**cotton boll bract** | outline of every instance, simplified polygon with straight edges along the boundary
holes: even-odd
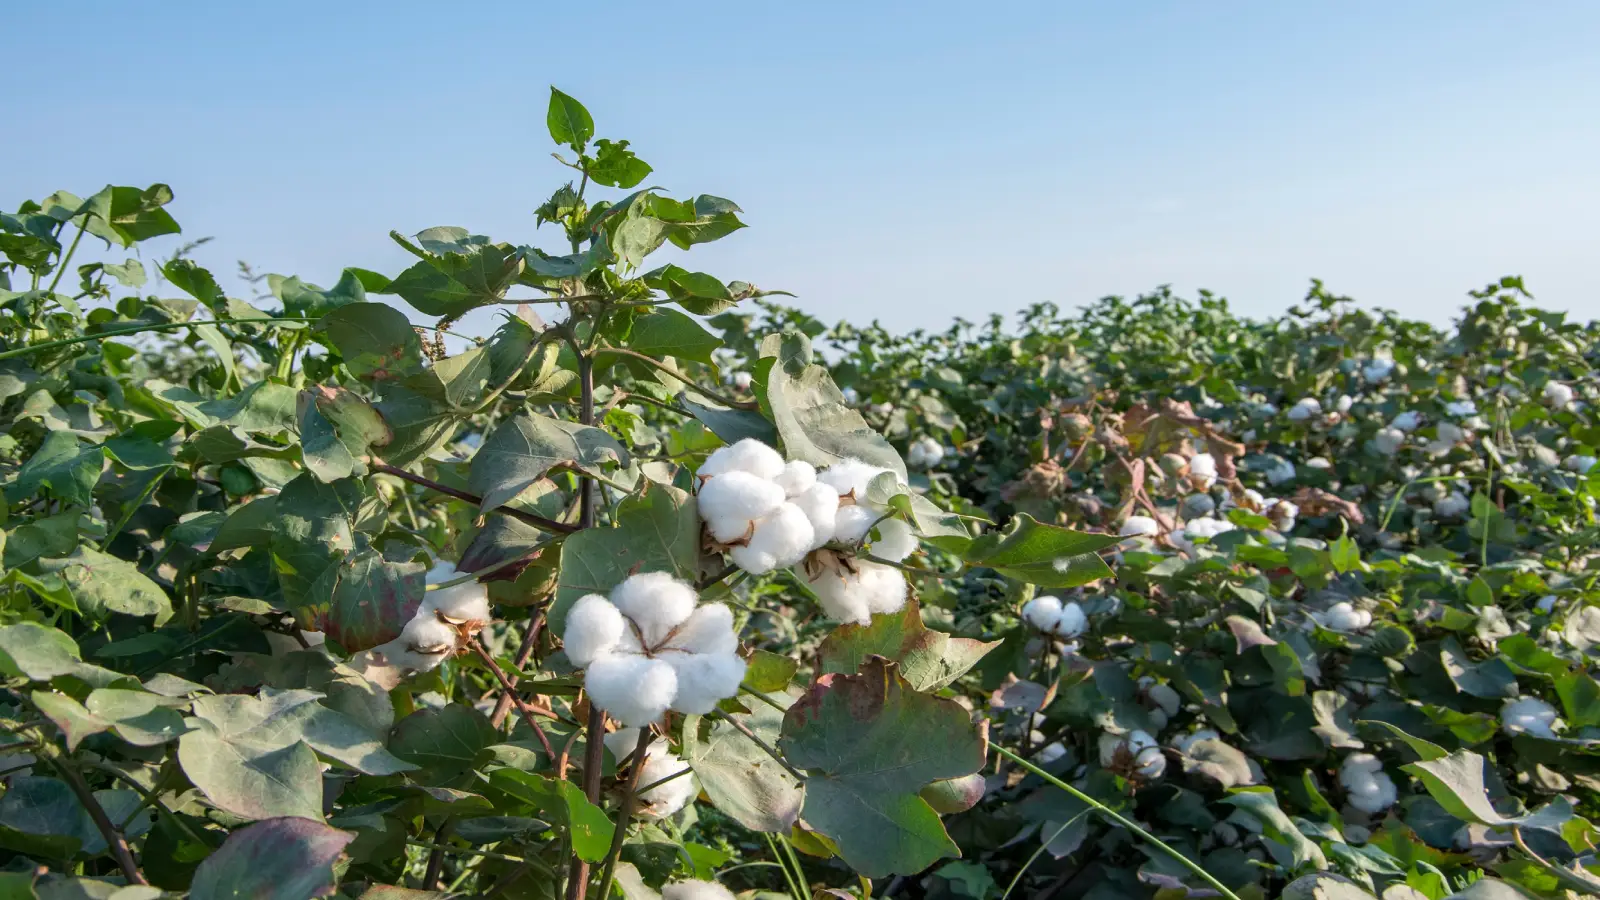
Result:
[[[1557,730],[1563,726],[1557,710],[1549,704],[1535,697],[1524,697],[1507,700],[1500,711],[1500,719],[1505,730],[1512,733],[1523,733],[1546,738],[1555,738]]]
[[[1352,807],[1369,814],[1377,814],[1395,804],[1398,795],[1395,784],[1383,769],[1381,761],[1371,754],[1358,752],[1347,756],[1340,768],[1339,778],[1342,786],[1346,789],[1348,801]]]

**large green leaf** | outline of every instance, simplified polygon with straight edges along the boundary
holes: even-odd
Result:
[[[47,489],[53,497],[87,507],[93,503],[92,491],[99,480],[104,460],[102,447],[83,444],[77,436],[67,431],[52,431],[38,449],[18,471],[15,480],[6,487],[6,496],[13,502],[29,500],[41,489]]]
[[[24,854],[69,859],[83,846],[93,825],[67,784],[55,778],[31,776],[17,776],[9,780],[6,793],[0,797],[0,846]]]
[[[324,289],[294,277],[269,276],[268,282],[275,295],[283,302],[286,314],[316,318],[349,304],[364,302],[366,292],[359,270],[346,268],[333,288]]]
[[[344,556],[356,550],[353,525],[365,496],[362,483],[352,480],[323,483],[308,472],[289,482],[278,495],[272,510],[277,518],[273,525],[270,547],[281,588],[289,605],[297,606],[322,599],[311,596],[311,589],[326,569]]]
[[[450,704],[437,709],[421,709],[402,719],[395,727],[391,747],[393,754],[421,768],[416,777],[429,784],[446,784],[471,773],[484,750],[499,741],[499,736],[482,712],[461,704]]]
[[[23,677],[33,681],[50,681],[59,677],[71,677],[94,686],[106,686],[127,680],[127,676],[81,661],[80,649],[70,636],[56,628],[33,622],[23,622],[0,627],[0,675],[8,677]]]
[[[800,814],[804,792],[798,781],[738,729],[724,721],[707,721],[695,715],[685,719],[683,731],[683,757],[693,769],[704,791],[716,808],[752,831],[788,833]],[[785,713],[759,702],[750,714],[735,716],[740,723],[770,746],[777,742]],[[781,693],[774,701],[787,705],[791,698]]]
[[[367,550],[348,557],[324,570],[310,592],[319,602],[303,612],[313,630],[321,631],[347,651],[354,652],[369,649],[397,638],[423,601],[425,590],[425,567],[419,563],[388,561],[376,550]]]
[[[1406,764],[1402,768],[1420,778],[1431,796],[1451,814],[1464,821],[1499,827],[1517,824],[1524,818],[1502,816],[1490,803],[1484,776],[1485,759],[1481,755],[1465,750],[1453,752],[1441,758]]]
[[[178,224],[163,207],[172,201],[173,193],[166,184],[155,184],[143,190],[132,187],[109,185],[86,200],[80,210],[88,216],[86,232],[126,248],[146,239],[181,232]]]
[[[404,378],[421,372],[423,367],[420,338],[407,317],[397,309],[381,303],[359,302],[341,307],[323,316],[315,326],[338,351],[345,364],[356,377],[370,381],[380,381]]]
[[[183,704],[146,691],[114,688],[102,688],[91,692],[85,701],[86,710],[100,720],[107,722],[116,735],[131,744],[138,746],[158,746],[178,738],[185,730],[183,718],[174,706]]]
[[[606,432],[598,428],[524,412],[497,427],[474,455],[468,477],[468,488],[482,497],[481,509],[485,512],[505,504],[557,467],[570,468],[600,476],[608,466],[627,466],[630,460],[627,450]]]
[[[877,657],[868,661],[857,675],[826,674],[786,712],[779,749],[788,761],[807,773],[803,816],[809,826],[833,839],[846,863],[867,877],[917,873],[941,857],[960,855],[936,813],[918,793],[931,782],[969,775],[984,766],[987,745],[965,709],[955,702],[915,692],[890,662]]]
[[[373,451],[390,443],[393,433],[381,414],[356,393],[345,389],[317,386],[300,393],[298,406],[303,458],[308,470],[323,482],[367,474],[366,459]]]
[[[1319,870],[1326,870],[1329,863],[1320,847],[1301,833],[1287,814],[1281,808],[1274,792],[1267,787],[1248,787],[1234,790],[1222,801],[1234,806],[1260,824],[1263,836],[1283,847],[1290,859],[1286,864],[1297,869],[1303,865]]]
[[[454,318],[480,306],[502,302],[506,288],[515,282],[523,267],[522,255],[506,244],[473,243],[454,245],[451,252],[431,256],[414,264],[399,275],[387,286],[385,293],[397,294],[425,315]]]
[[[86,615],[97,620],[104,620],[112,613],[154,618],[157,628],[172,616],[173,611],[170,598],[157,584],[141,573],[134,564],[94,549],[86,545],[80,545],[73,554],[65,558],[43,561],[40,568],[58,573],[67,584],[78,607]]]
[[[500,769],[490,774],[489,781],[493,787],[525,803],[535,806],[556,822],[567,827],[573,850],[581,859],[590,862],[598,862],[606,857],[613,837],[614,826],[603,811],[588,800],[578,785],[566,780],[558,781],[515,769]]]
[[[765,358],[756,371],[760,388],[788,457],[803,460],[819,467],[826,467],[847,458],[857,459],[894,471],[903,481],[906,476],[905,464],[892,445],[868,425],[860,413],[848,405],[826,369],[819,365],[804,365],[794,375],[785,367]]]
[[[615,527],[587,529],[568,536],[562,543],[559,581],[555,599],[549,611],[549,623],[558,635],[563,631],[566,612],[581,596],[592,593],[605,594],[635,571],[664,571],[692,581],[698,577],[701,530],[693,496],[676,488],[645,481],[644,490],[623,500],[618,509]]]
[[[855,674],[870,657],[879,656],[898,662],[900,674],[915,691],[932,692],[951,684],[1000,643],[954,637],[925,627],[918,602],[911,600],[899,612],[874,615],[868,625],[847,624],[838,627],[825,638],[817,653],[820,673]]]
[[[1005,531],[990,533],[973,541],[965,553],[965,559],[971,565],[992,568],[1009,577],[1048,588],[1073,587],[1113,575],[1111,570],[1098,555],[1098,551],[1117,544],[1121,539],[1114,535],[1085,533],[1040,523],[1025,513],[1019,513]]]
[[[627,346],[636,352],[657,358],[669,357],[713,364],[712,353],[722,346],[722,341],[710,333],[698,322],[686,314],[668,308],[658,308],[634,319]]]
[[[551,138],[557,143],[569,145],[575,152],[582,153],[585,146],[593,135],[594,127],[592,117],[580,102],[552,86],[547,112],[546,123]]]
[[[356,835],[308,818],[280,817],[263,820],[233,832],[218,850],[202,861],[196,870],[189,895],[192,900],[306,900],[334,893],[335,877],[333,866]]]

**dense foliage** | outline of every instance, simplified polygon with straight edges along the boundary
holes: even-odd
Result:
[[[535,213],[562,236],[558,252],[442,227],[395,239],[418,260],[394,276],[351,267],[329,288],[274,275],[254,303],[231,297],[183,249],[159,259],[122,252],[179,232],[166,186],[55,194],[0,216],[0,470],[5,492],[0,604],[0,897],[369,897],[749,897],[1470,898],[1579,896],[1600,890],[1591,817],[1600,814],[1600,601],[1596,521],[1600,330],[1536,309],[1516,278],[1480,290],[1452,331],[1364,310],[1316,285],[1302,305],[1267,323],[1237,318],[1218,297],[1109,299],[1068,315],[1051,305],[934,334],[825,326],[755,287],[645,258],[669,244],[683,251],[743,228],[733,202],[638,189],[652,170],[568,96],[552,91],[548,127],[575,176]],[[453,321],[490,304],[507,312],[492,335],[449,354]]]

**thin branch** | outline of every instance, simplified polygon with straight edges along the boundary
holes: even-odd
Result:
[[[67,761],[58,756],[52,756],[51,761],[58,770],[103,837],[113,857],[129,883],[136,885],[147,885],[147,881],[140,872],[124,836],[113,824],[80,773]]]
[[[474,494],[456,489],[388,464],[373,459],[369,466],[373,472],[390,475],[446,495],[482,507],[482,498]],[[500,506],[494,510],[542,530],[558,534],[572,534],[584,526],[575,526],[550,519],[507,506]]]
[[[545,610],[541,607],[533,613],[523,639],[513,660],[515,667],[519,670],[524,669],[530,660],[545,622]],[[512,706],[514,698],[514,691],[503,691],[491,716],[491,723],[498,730],[503,724]],[[511,678],[513,686],[520,679]]]
[[[626,348],[610,347],[595,348],[594,355],[609,354],[619,355],[638,360],[683,382],[691,389],[730,408],[749,410],[759,410],[758,404],[750,401],[739,401],[690,381],[687,375],[647,355]]]
[[[604,753],[605,713],[590,697],[590,708],[585,730],[585,750],[583,780],[584,794],[590,803],[599,804]],[[569,321],[560,333],[576,353],[580,386],[579,423],[593,426],[595,417],[593,357],[579,348]],[[584,900],[588,891],[589,865],[574,851],[569,862],[566,900]],[[579,472],[580,505],[579,528],[595,527],[597,517],[594,479]],[[597,334],[599,330],[597,322],[593,324]]]
[[[737,565],[730,564],[716,574],[703,579],[696,584],[697,590],[704,590],[722,581],[740,570]]]
[[[536,711],[551,718],[558,718],[553,711],[534,707],[522,700],[516,693],[506,674],[483,646],[480,640],[475,636],[470,641],[470,646],[479,658],[491,671],[499,682],[506,696],[510,697],[524,721],[534,733],[550,759],[554,761],[555,753],[545,733],[532,715]]]
[[[427,891],[436,891],[442,870],[444,854],[448,848],[444,843],[447,839],[454,823],[452,819],[446,818],[435,831],[434,836],[435,845],[430,852],[420,890]]]
[[[648,747],[654,736],[649,727],[642,727],[631,759],[631,770],[627,786],[614,828],[612,842],[605,860],[601,881],[600,898],[610,898],[616,864],[624,842],[627,829],[636,811],[640,794],[638,783],[644,768]]]

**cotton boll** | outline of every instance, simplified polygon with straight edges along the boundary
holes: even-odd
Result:
[[[1347,800],[1352,807],[1369,814],[1377,814],[1393,805],[1397,799],[1396,785],[1384,771],[1380,760],[1368,753],[1351,753],[1341,766],[1339,778],[1347,793]]]
[[[702,485],[697,496],[698,509],[715,540],[728,543],[748,538],[755,521],[770,515],[787,500],[784,489],[777,483],[741,470],[733,470],[713,478]]]
[[[1224,533],[1235,530],[1236,526],[1231,521],[1211,518],[1193,519],[1185,524],[1184,535],[1192,540],[1196,538],[1213,538]]]
[[[1134,767],[1141,776],[1151,779],[1159,777],[1165,771],[1165,760],[1155,739],[1145,731],[1135,729],[1122,736],[1109,733],[1102,734],[1099,740],[1100,765],[1107,767],[1114,765],[1123,753],[1132,758]]]
[[[424,615],[412,619],[403,629],[399,640],[406,648],[426,654],[446,653],[455,649],[457,634],[454,628],[432,615]]]
[[[1166,758],[1158,747],[1152,746],[1140,750],[1135,756],[1135,764],[1139,775],[1147,779],[1158,779],[1164,774],[1166,766]]]
[[[753,438],[746,438],[730,446],[720,448],[712,453],[696,473],[702,478],[711,478],[736,471],[740,471],[768,481],[777,478],[783,473],[785,464],[781,455],[771,447]]]
[[[1196,490],[1208,490],[1215,482],[1218,472],[1217,465],[1214,457],[1209,453],[1198,453],[1189,458],[1189,476],[1191,483]]]
[[[1379,431],[1373,438],[1374,447],[1382,455],[1391,456],[1396,454],[1405,442],[1405,433],[1390,426]]]
[[[875,523],[881,518],[883,514],[861,505],[847,505],[837,508],[835,519],[834,538],[842,542],[852,544],[862,541]]]
[[[902,561],[917,549],[918,541],[915,532],[909,524],[899,519],[886,519],[878,522],[876,529],[879,537],[869,545],[872,555],[895,562]]]
[[[627,626],[620,611],[606,598],[596,594],[590,594],[579,598],[568,612],[563,637],[565,653],[574,666],[584,668],[599,655],[616,645]]]
[[[1272,521],[1274,527],[1281,532],[1291,531],[1295,526],[1299,511],[1299,506],[1287,500],[1275,499],[1268,502],[1263,510],[1263,514]]]
[[[682,774],[691,767],[676,755],[664,751],[657,753],[652,748],[640,773],[639,786],[646,786],[669,778],[673,779],[638,795],[644,805],[636,812],[641,818],[657,820],[672,816],[691,803],[700,790],[694,774]]]
[[[1565,469],[1581,475],[1586,474],[1595,468],[1598,462],[1596,456],[1580,455],[1573,454],[1566,457],[1562,464]]]
[[[738,371],[731,374],[730,382],[733,386],[740,391],[744,391],[750,388],[752,381],[752,377],[751,373],[744,371]]]
[[[884,614],[898,612],[904,606],[908,593],[908,585],[904,573],[891,567],[869,562],[858,562],[860,588],[866,595],[867,609],[874,614]]]
[[[857,572],[851,573],[841,568],[825,567],[814,576],[807,576],[807,583],[817,595],[827,616],[837,621],[867,625],[873,613],[895,612],[904,606],[908,588],[903,573],[891,567],[860,560],[853,562]]]
[[[813,535],[810,549],[816,549],[834,539],[835,535],[837,517],[840,511],[838,491],[829,485],[817,481],[803,492],[792,498],[791,503],[803,513],[812,527]]]
[[[730,890],[715,882],[694,880],[663,885],[661,892],[662,900],[735,900],[735,896]]]
[[[1087,617],[1080,605],[1075,602],[1067,602],[1062,607],[1060,616],[1052,632],[1059,636],[1065,638],[1071,638],[1082,634],[1087,628]]]
[[[1469,511],[1471,503],[1469,498],[1459,491],[1452,491],[1447,495],[1436,500],[1432,507],[1434,515],[1441,519],[1452,519],[1460,517]]]
[[[486,586],[473,580],[450,587],[427,592],[425,599],[426,604],[452,620],[486,622],[491,618]],[[425,575],[425,582],[430,585],[440,584],[457,579],[463,575],[453,564],[442,560]]]
[[[1360,630],[1370,626],[1372,619],[1371,612],[1358,609],[1348,602],[1342,601],[1331,606],[1319,621],[1325,627],[1333,631],[1346,633]]]
[[[852,406],[856,405],[859,401],[859,392],[853,387],[846,386],[841,392],[846,403]]]
[[[1468,417],[1477,415],[1477,409],[1473,400],[1465,400],[1463,401],[1454,401],[1447,403],[1445,409],[1448,414],[1455,417]]]
[[[1308,397],[1297,401],[1288,411],[1287,416],[1291,421],[1302,422],[1320,416],[1322,411],[1320,403],[1317,399]]]
[[[689,654],[668,652],[661,657],[676,672],[676,692],[670,707],[682,713],[700,715],[708,713],[723,699],[737,695],[745,674],[747,666],[744,660],[734,654]]]
[[[1395,415],[1389,424],[1390,428],[1406,433],[1414,431],[1421,423],[1421,417],[1419,413],[1414,411],[1406,411]]]
[[[772,480],[784,490],[786,497],[792,499],[806,492],[815,485],[817,478],[817,471],[811,464],[801,460],[792,460],[785,464],[784,471],[776,478]]]
[[[1025,622],[1042,632],[1053,633],[1062,616],[1062,602],[1058,597],[1046,595],[1032,598],[1021,608],[1021,616]]]
[[[1119,530],[1119,535],[1125,537],[1155,535],[1159,533],[1160,529],[1159,525],[1153,517],[1134,515],[1126,518]]]
[[[1548,405],[1557,409],[1564,409],[1571,403],[1574,397],[1574,390],[1569,386],[1560,382],[1550,381],[1545,384],[1542,393],[1543,400]]]
[[[684,622],[665,646],[669,648],[695,654],[722,655],[733,655],[738,650],[738,637],[733,627],[733,614],[725,604],[711,603],[699,607]]]
[[[871,482],[878,476],[889,470],[854,459],[845,459],[819,472],[817,476],[819,480],[835,488],[841,497],[853,495],[858,502],[864,501]]]
[[[1556,738],[1555,732],[1564,725],[1558,717],[1558,712],[1553,706],[1535,697],[1524,697],[1505,701],[1500,712],[1500,719],[1505,730],[1512,733],[1524,733],[1543,738]]]
[[[1389,358],[1374,358],[1363,367],[1362,374],[1366,381],[1376,383],[1386,380],[1392,373],[1395,367],[1395,362]]]
[[[693,613],[698,599],[693,587],[666,572],[646,572],[632,575],[611,591],[611,603],[638,628],[642,639],[647,646],[653,646],[663,640],[669,632],[680,625]]]
[[[1332,468],[1331,462],[1324,457],[1318,456],[1305,461],[1304,465],[1308,468],[1325,471]]]
[[[1349,412],[1353,408],[1354,400],[1350,395],[1342,395],[1335,401],[1335,411],[1341,415]]]
[[[918,468],[927,468],[938,465],[942,461],[945,452],[943,446],[938,442],[927,436],[923,436],[914,441],[908,449],[907,462],[912,466]]]
[[[671,705],[678,690],[677,675],[673,667],[663,660],[628,654],[605,654],[594,660],[587,668],[584,684],[592,702],[627,726],[645,726],[658,721]]]
[[[805,513],[793,503],[783,503],[774,513],[759,521],[746,544],[734,546],[728,551],[733,563],[746,572],[756,575],[763,574],[775,568],[791,566],[799,562],[814,546],[814,531]]]

